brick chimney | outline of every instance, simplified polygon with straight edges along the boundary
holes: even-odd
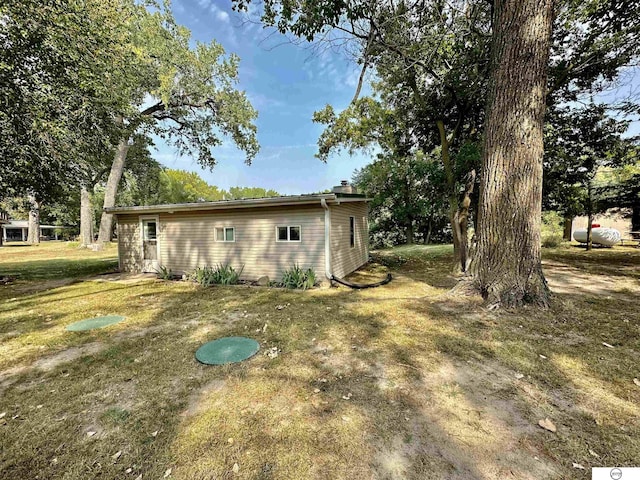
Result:
[[[347,180],[341,180],[341,185],[335,186],[332,188],[332,192],[335,193],[351,194],[355,194],[357,193],[357,189],[353,186],[349,184]]]

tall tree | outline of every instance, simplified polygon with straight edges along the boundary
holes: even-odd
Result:
[[[236,89],[239,58],[234,55],[226,56],[223,47],[215,41],[205,44],[198,42],[192,48],[190,33],[187,29],[176,24],[168,5],[158,6],[152,11],[139,4],[128,5],[130,16],[128,23],[130,51],[135,53],[135,61],[126,77],[121,80],[120,89],[129,96],[128,107],[116,113],[121,134],[115,152],[105,191],[104,209],[115,205],[118,186],[124,170],[132,137],[138,133],[155,133],[175,147],[180,154],[194,155],[201,166],[211,168],[217,163],[210,149],[221,144],[223,136],[228,136],[246,155],[246,162],[250,163],[258,150],[254,121],[257,115],[243,92]],[[103,211],[98,236],[98,244],[111,240],[113,216]]]
[[[94,243],[94,222],[93,211],[91,207],[91,199],[89,191],[86,186],[82,186],[80,194],[80,247],[86,247]]]
[[[320,159],[326,160],[330,154],[345,147],[349,153],[374,146],[382,150],[385,157],[385,165],[394,159],[401,163],[397,169],[389,168],[389,173],[405,171],[408,159],[420,154],[429,158],[440,157],[443,188],[436,190],[445,197],[435,199],[432,194],[430,201],[447,205],[455,255],[454,272],[465,271],[467,264],[467,227],[470,216],[469,195],[460,197],[461,185],[468,194],[473,193],[474,181],[469,185],[464,179],[479,166],[479,154],[473,143],[477,138],[477,123],[472,117],[472,111],[465,112],[466,123],[455,128],[455,144],[453,135],[438,135],[446,128],[441,115],[447,115],[447,106],[441,104],[436,108],[437,99],[431,109],[423,108],[423,104],[415,105],[415,93],[413,89],[403,88],[395,82],[389,84],[384,78],[375,84],[374,92],[380,99],[365,97],[356,100],[337,116],[330,105],[314,114],[314,121],[327,125],[318,142]],[[428,186],[433,178],[424,177],[418,184]],[[426,195],[410,190],[417,195],[416,203]],[[437,108],[445,109],[436,114],[426,113]],[[423,175],[433,171],[417,168]],[[424,92],[428,92],[430,87],[423,87]],[[412,236],[408,235],[407,240],[411,242]]]
[[[102,188],[111,169],[110,160],[113,155],[113,148],[87,152],[82,163],[79,176],[80,188],[80,247],[89,247],[94,241],[95,218],[101,219],[101,210],[96,211],[93,204],[96,187]],[[149,150],[152,145],[151,141],[146,135],[137,135],[132,138],[128,151],[128,160],[125,166],[124,174],[128,183],[133,183],[144,188],[145,192],[137,192],[137,196],[132,194],[131,186],[127,185],[128,198],[123,202],[128,204],[135,203],[149,204],[146,198],[155,195],[150,190],[157,192],[159,185],[157,181],[160,170],[160,165],[152,159]],[[66,198],[78,198],[77,190],[66,194]],[[101,206],[104,202],[104,196],[100,195]],[[77,218],[71,224],[77,224]],[[141,201],[139,197],[144,197],[145,199]]]
[[[118,91],[110,89],[115,65],[120,65],[122,56],[121,39],[124,17],[119,1],[105,2],[98,0],[8,0],[0,4],[2,22],[0,33],[0,155],[4,163],[0,175],[0,192],[4,195],[23,196],[31,192],[44,202],[52,202],[63,194],[64,186],[77,181],[80,166],[87,150],[109,148],[113,134],[111,113],[123,107]]]
[[[29,205],[28,226],[27,243],[32,244],[40,244],[40,212],[41,204],[40,200],[36,198],[35,194],[29,194],[27,198],[28,198]]]
[[[549,304],[549,291],[541,268],[540,234],[542,193],[543,127],[546,99],[547,68],[553,19],[553,0],[523,0],[518,2],[497,0],[494,5],[492,60],[483,152],[476,254],[472,266],[475,284],[482,294],[491,304],[509,307],[530,303],[545,306]]]

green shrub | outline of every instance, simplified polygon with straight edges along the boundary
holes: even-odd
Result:
[[[241,267],[239,271],[237,271],[231,266],[227,264],[218,264],[214,267],[207,266],[203,267],[199,267],[192,273],[191,278],[194,281],[204,286],[210,286],[215,284],[222,285],[230,285],[237,284],[242,273],[244,266]]]
[[[561,245],[563,241],[563,236],[554,234],[553,235],[549,235],[542,237],[542,247],[545,248],[553,248],[557,247]]]
[[[543,248],[551,248],[558,247],[563,241],[563,225],[564,221],[561,215],[554,211],[547,211],[542,213],[541,236],[541,240]]]
[[[160,266],[156,271],[158,278],[164,280],[172,280],[174,277],[172,270],[167,268],[166,266]]]
[[[295,264],[291,269],[285,270],[282,277],[282,285],[287,288],[294,289],[300,289],[305,290],[311,288],[316,285],[317,281],[315,272],[311,267],[304,271],[299,265]]]

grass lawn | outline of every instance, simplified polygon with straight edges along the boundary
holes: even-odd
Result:
[[[0,248],[0,275],[16,276],[21,280],[47,280],[54,279],[75,278],[103,272],[117,268],[118,264],[117,255],[117,246],[113,243],[99,253],[93,252],[89,254],[86,250],[77,248],[78,242],[66,242],[50,241],[34,247],[22,242],[11,242]]]
[[[448,273],[452,260],[449,246],[395,248],[378,253],[381,263],[356,274],[354,279],[381,278],[389,268],[396,278],[388,285],[372,290],[322,289],[300,292],[242,286],[202,288],[193,284],[114,275],[95,275],[116,265],[114,248],[98,254],[54,242],[36,247],[0,247],[0,274],[18,275],[17,281],[0,289],[0,479],[174,478],[179,479],[497,479],[590,478],[591,466],[640,466],[640,386],[633,382],[640,374],[640,307],[640,249],[620,247],[586,252],[572,246],[545,251],[545,271],[556,294],[551,310],[487,311],[476,297],[453,297],[446,294],[455,281]],[[194,351],[205,341],[236,334],[258,339],[262,350],[248,362],[220,367],[203,366],[194,360]],[[123,314],[126,321],[97,331],[66,332],[66,324],[101,314]],[[546,417],[558,428],[554,434],[537,425]],[[279,353],[276,359],[264,354],[274,347]]]

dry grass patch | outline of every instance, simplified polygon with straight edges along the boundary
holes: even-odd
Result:
[[[354,281],[379,279],[390,269],[396,278],[391,284],[377,289],[357,291],[341,288],[300,292],[242,286],[203,288],[187,283],[125,278],[99,277],[42,290],[36,281],[23,280],[0,290],[0,369],[7,379],[0,400],[0,442],[3,446],[0,476],[7,479],[40,478],[160,478],[171,468],[171,478],[195,479],[226,478],[267,479],[342,478],[347,479],[588,478],[588,473],[572,468],[573,461],[585,466],[632,465],[640,458],[639,389],[636,385],[639,327],[634,301],[638,286],[636,276],[609,275],[605,269],[584,273],[582,253],[576,250],[549,251],[550,262],[587,275],[608,275],[615,296],[579,289],[559,294],[549,311],[488,312],[476,297],[456,298],[445,295],[455,281],[448,273],[452,260],[448,247],[413,246],[380,252],[377,264],[353,276]],[[261,351],[246,363],[210,368],[195,362],[194,352],[203,342],[227,335],[245,335],[260,341]],[[109,313],[126,315],[126,321],[100,330],[78,333],[66,332],[63,327],[82,318]],[[640,252],[619,256],[615,248],[610,259],[639,266]],[[547,416],[557,425],[557,433],[547,432],[536,425]],[[597,252],[600,264],[607,261],[606,252]],[[274,358],[264,354],[273,347],[279,354]]]

